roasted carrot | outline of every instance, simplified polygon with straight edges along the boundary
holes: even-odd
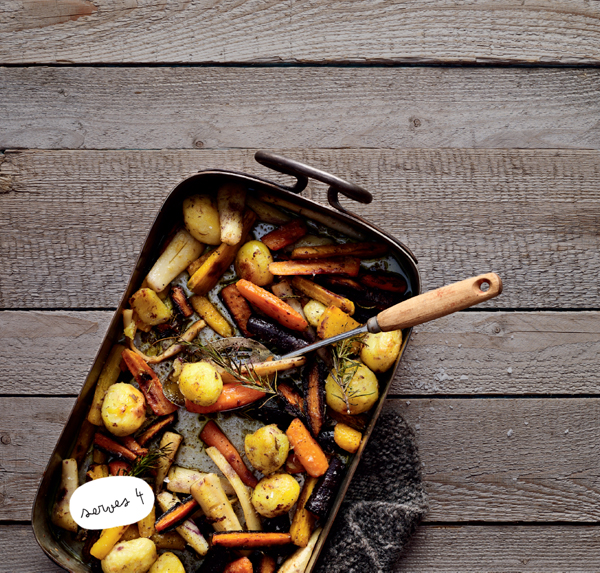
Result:
[[[258,484],[258,480],[246,466],[237,450],[225,435],[213,420],[206,423],[200,434],[200,438],[206,445],[215,447],[225,458],[246,485],[253,488]]]
[[[316,519],[305,507],[306,504],[318,482],[318,478],[308,477],[305,482],[301,493],[297,503],[297,506],[290,529],[290,533],[293,543],[300,547],[307,547],[311,535],[315,527]]]
[[[256,573],[276,573],[277,569],[277,563],[275,559],[270,555],[262,555],[258,564],[258,569]]]
[[[212,250],[205,253],[198,258],[194,261],[187,267],[187,271],[190,276],[191,277],[202,265],[208,258],[211,254]]]
[[[151,440],[160,433],[160,431],[173,424],[175,420],[175,412],[164,417],[159,419],[146,429],[137,439],[138,444],[141,446],[145,446],[147,442]]]
[[[249,281],[242,279],[235,283],[239,291],[249,302],[253,304],[260,310],[284,326],[296,331],[304,331],[308,326],[307,321],[296,311],[289,305],[271,293]]]
[[[97,432],[94,438],[94,445],[110,454],[115,455],[130,461],[134,461],[137,457],[135,453],[103,434]]]
[[[160,416],[172,413],[177,410],[177,406],[167,400],[163,392],[162,385],[158,377],[144,359],[129,349],[123,350],[123,357],[130,371],[138,384],[140,389],[144,394],[147,402],[155,414]]]
[[[402,277],[394,275],[379,273],[374,273],[370,272],[360,276],[358,281],[365,286],[371,288],[377,288],[385,291],[402,294],[407,290],[407,283]]]
[[[247,557],[243,557],[228,564],[224,569],[223,573],[253,573],[253,568],[252,563]]]
[[[143,456],[148,453],[148,449],[141,447],[139,443],[131,436],[125,436],[120,438],[119,437],[119,441],[128,449],[138,456]]]
[[[325,410],[325,382],[326,374],[319,369],[319,364],[315,361],[310,368],[305,369],[304,384],[305,409],[309,427],[314,437],[318,436],[324,424]]]
[[[213,404],[209,406],[200,406],[186,399],[185,407],[189,412],[205,414],[225,411],[247,405],[256,401],[264,397],[266,393],[238,384],[231,383],[223,385],[223,389],[217,401]]]
[[[367,415],[363,414],[353,415],[342,413],[336,412],[331,408],[327,408],[327,414],[337,422],[345,424],[353,428],[362,432],[366,428],[368,420]]]
[[[278,395],[283,401],[285,411],[293,417],[304,417],[304,399],[300,393],[290,384],[286,382],[281,382],[278,386],[277,391]]]
[[[122,461],[111,461],[108,466],[110,475],[112,476],[127,475],[131,469],[131,467],[129,463]]]
[[[301,277],[296,277],[292,280],[292,284],[295,289],[308,297],[316,300],[327,306],[333,305],[338,307],[345,312],[351,315],[354,314],[355,306],[351,300],[336,294],[320,285]]]
[[[199,507],[199,505],[191,495],[185,499],[177,503],[165,511],[162,515],[158,517],[154,525],[156,532],[160,533],[174,529],[179,526],[191,516]]]
[[[274,275],[307,275],[330,274],[339,274],[353,277],[359,275],[360,265],[360,259],[353,257],[343,257],[345,258],[334,259],[305,260],[299,261],[294,260],[274,262],[269,265],[269,271]]]
[[[316,259],[345,256],[354,256],[362,258],[372,258],[379,257],[388,251],[387,245],[379,243],[347,243],[345,244],[322,245],[310,247],[301,247],[294,249],[291,255],[293,259]]]
[[[217,532],[212,535],[212,545],[217,546],[230,548],[247,549],[285,545],[292,543],[290,533],[256,532],[237,531],[239,532]]]
[[[194,309],[192,308],[183,288],[180,286],[173,286],[171,289],[171,298],[173,302],[176,309],[183,317],[188,318],[194,313]]]
[[[222,299],[242,333],[246,337],[251,337],[251,333],[247,329],[247,324],[248,320],[252,314],[252,310],[244,297],[240,293],[236,285],[232,284],[221,290],[220,295]]]
[[[304,236],[307,232],[306,224],[300,219],[296,219],[263,236],[261,240],[271,251],[275,251],[280,250],[292,244]]]
[[[295,418],[287,429],[286,434],[294,451],[310,476],[314,477],[318,477],[324,474],[327,470],[329,464],[323,451],[319,445],[299,418]]]

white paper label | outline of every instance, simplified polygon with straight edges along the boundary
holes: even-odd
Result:
[[[83,528],[93,530],[105,529],[135,523],[147,516],[154,506],[154,494],[151,487],[142,479],[129,476],[113,476],[94,480],[77,488],[70,499],[70,513],[76,523]]]

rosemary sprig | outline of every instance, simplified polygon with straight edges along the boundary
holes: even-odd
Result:
[[[365,334],[361,334],[356,336],[348,338],[338,343],[331,346],[332,354],[333,367],[330,373],[331,377],[341,390],[343,399],[346,405],[347,412],[350,412],[350,399],[356,397],[361,397],[365,394],[358,394],[358,390],[352,389],[350,387],[352,381],[362,363],[352,358],[352,356],[358,353],[357,345],[359,349],[364,345]]]
[[[253,365],[250,361],[241,359],[239,356],[233,356],[229,353],[223,352],[215,348],[210,344],[205,345],[195,342],[187,343],[188,346],[195,347],[203,357],[211,361],[216,366],[235,378],[243,385],[253,389],[267,393],[273,394],[277,394],[277,373],[275,372],[274,376],[259,376],[256,372]]]
[[[160,459],[161,458],[169,455],[170,442],[161,448],[154,449],[150,449],[146,455],[138,457],[133,464],[128,476],[136,477],[140,477],[157,467]]]

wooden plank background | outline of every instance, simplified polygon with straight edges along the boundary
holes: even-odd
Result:
[[[345,204],[394,234],[416,251],[426,290],[488,269],[500,272],[506,286],[502,297],[483,306],[415,329],[388,403],[407,419],[418,438],[431,509],[396,571],[441,572],[598,571],[600,550],[599,457],[599,366],[600,116],[600,7],[588,0],[470,0],[256,2],[132,2],[120,0],[8,0],[0,6],[0,383],[0,573],[59,571],[36,546],[28,522],[37,483],[118,301],[139,247],[163,198],[178,181],[202,168],[234,168],[284,182],[291,181],[254,163],[253,153],[260,148],[286,154],[368,187],[376,196],[372,206]],[[311,184],[308,195],[323,202],[324,186]]]

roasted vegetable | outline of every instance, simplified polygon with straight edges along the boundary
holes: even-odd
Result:
[[[260,427],[256,432],[245,436],[245,452],[248,459],[253,467],[265,475],[268,475],[280,469],[284,464],[287,458],[289,451],[289,441],[287,437],[275,424]]]
[[[141,447],[139,443],[132,437],[130,435],[124,436],[119,438],[119,442],[123,445],[128,449],[138,456],[144,456],[148,453],[148,449]]]
[[[60,485],[52,512],[51,519],[53,524],[63,529],[73,532],[77,532],[78,527],[71,515],[70,510],[70,500],[72,495],[79,485],[77,463],[75,459],[64,459],[61,465],[61,476]]]
[[[285,513],[272,518],[263,517],[263,529],[268,532],[284,533],[288,533],[290,528],[290,522],[289,513]]]
[[[102,417],[101,410],[105,395],[110,386],[116,383],[121,372],[120,368],[121,356],[125,347],[117,343],[111,350],[109,355],[104,365],[97,382],[91,407],[87,417],[88,421],[97,426],[102,426]]]
[[[157,549],[182,550],[185,549],[186,542],[180,534],[176,531],[171,531],[160,534],[156,533],[151,536],[151,540],[155,543]]]
[[[325,311],[327,307],[323,304],[315,300],[311,300],[304,306],[303,310],[306,318],[310,325],[317,328],[322,316]]]
[[[289,276],[304,275],[333,274],[338,274],[350,276],[357,276],[360,269],[360,259],[352,257],[347,257],[336,259],[302,260],[281,261],[273,263],[269,265],[269,270],[272,274]]]
[[[377,243],[347,243],[343,244],[324,245],[309,247],[300,247],[293,250],[292,255],[292,259],[318,259],[334,257],[353,256],[370,259],[378,257],[386,253],[388,249],[385,244]]]
[[[166,432],[161,439],[159,448],[163,452],[158,461],[158,466],[156,469],[156,476],[155,483],[156,491],[160,491],[165,478],[166,477],[173,462],[178,449],[183,439],[182,435],[172,432]]]
[[[199,529],[193,521],[188,519],[178,526],[176,528],[177,533],[200,555],[205,555],[208,551],[208,544]],[[166,511],[178,503],[177,498],[172,494],[163,490],[163,492],[157,495],[157,501],[162,511]]]
[[[183,205],[183,219],[186,228],[194,238],[203,243],[210,245],[219,245],[221,241],[220,220],[218,211],[216,205],[209,196],[203,195],[194,195],[184,200]]]
[[[304,398],[292,385],[286,382],[281,382],[278,386],[277,393],[284,406],[284,410],[290,415],[296,418],[304,418]]]
[[[125,461],[121,460],[114,460],[109,463],[108,468],[109,466],[109,472],[111,476],[125,476],[129,474],[131,470],[131,464]]]
[[[289,533],[256,532],[234,531],[213,534],[212,539],[213,546],[241,549],[250,549],[262,547],[270,547],[290,544],[291,540]]]
[[[283,279],[279,283],[272,285],[271,290],[275,295],[286,302],[301,316],[308,322],[301,302],[294,291],[289,280]],[[316,337],[314,330],[309,327],[301,335],[313,343]]]
[[[148,573],[186,573],[184,566],[176,555],[170,552],[166,552],[161,555],[149,569]]]
[[[252,503],[258,513],[266,517],[272,518],[289,512],[297,500],[300,492],[300,488],[298,483],[293,477],[288,474],[282,473],[276,473],[260,480],[252,495]]]
[[[194,498],[199,504],[216,531],[237,531],[241,529],[240,523],[222,487],[218,476],[215,474],[206,474],[191,487],[191,493]]]
[[[382,332],[375,334],[370,333],[365,336],[360,355],[362,361],[367,366],[375,373],[381,373],[385,372],[391,368],[399,355],[402,342],[402,330],[396,330],[394,331]]]
[[[185,407],[187,411],[196,413],[205,414],[230,410],[236,408],[250,404],[265,397],[265,393],[242,385],[238,383],[227,383],[223,385],[223,389],[217,401],[212,406],[200,406],[186,399]]]
[[[117,436],[126,436],[132,434],[140,428],[145,421],[146,402],[143,394],[131,384],[123,383],[115,383],[109,387],[105,395],[101,411],[102,419],[107,430]]]
[[[322,479],[314,490],[306,503],[305,508],[312,513],[321,518],[325,518],[337,493],[343,477],[345,466],[343,462],[337,457],[333,457],[330,462],[327,471]]]
[[[154,525],[156,532],[160,533],[174,529],[183,524],[183,522],[190,518],[193,513],[197,510],[199,506],[195,499],[190,495],[189,497],[175,504],[168,509],[160,516],[156,520]]]
[[[236,256],[235,265],[235,270],[239,277],[247,280],[259,286],[265,286],[273,282],[273,275],[268,271],[269,264],[273,262],[273,258],[267,246],[260,241],[255,240],[247,242],[241,247]]]
[[[243,511],[246,522],[247,529],[252,530],[262,530],[261,523],[251,502],[249,490],[247,486],[243,483],[239,476],[221,453],[214,447],[208,447],[206,452],[227,479],[234,490],[237,496]]]
[[[103,530],[98,540],[92,547],[90,551],[90,554],[98,559],[103,560],[112,550],[118,542],[129,526],[130,525],[124,525]]]
[[[275,559],[270,555],[263,554],[260,558],[257,567],[256,573],[276,573],[277,569],[277,563]]]
[[[137,527],[140,537],[150,538],[156,533],[155,526],[155,506],[153,506],[151,510],[147,516],[142,519],[137,523]]]
[[[328,465],[327,459],[321,448],[301,421],[297,418],[293,420],[286,432],[292,448],[309,475],[314,477],[318,477],[322,475],[327,471]]]
[[[339,372],[335,378],[331,373],[328,377],[325,384],[326,398],[327,405],[332,409],[339,412],[351,414],[359,414],[368,411],[375,403],[379,397],[378,380],[374,373],[366,365],[358,364],[347,376],[352,376],[350,380],[345,380],[345,389],[340,388]]]
[[[223,573],[253,573],[253,567],[251,561],[246,557],[242,557],[230,563],[224,569]]]
[[[129,302],[134,311],[144,323],[152,326],[164,323],[171,319],[171,312],[158,296],[155,291],[149,288],[142,288],[132,295]]]
[[[240,293],[252,304],[267,315],[286,327],[296,331],[302,331],[306,329],[308,324],[303,317],[286,303],[271,293],[248,281],[242,279],[235,283]]]
[[[360,283],[369,288],[375,288],[399,294],[404,294],[407,289],[407,281],[402,277],[397,275],[371,272],[369,272],[364,274],[360,275],[359,280]]]
[[[305,482],[300,495],[290,530],[291,539],[294,544],[300,547],[306,547],[308,543],[316,522],[315,516],[305,508],[307,502],[315,488],[318,482],[318,478],[308,476]]]
[[[128,541],[142,537],[139,533],[138,525],[134,523],[135,524],[130,524],[121,537],[119,541]]]
[[[315,546],[322,530],[319,527],[312,535],[306,547],[300,548],[285,561],[278,571],[278,573],[304,573],[312,555]]]
[[[150,425],[142,434],[138,436],[137,441],[140,446],[144,446],[164,429],[168,427],[174,423],[176,415],[173,413],[159,419]]]
[[[195,310],[192,308],[183,288],[180,286],[173,286],[171,289],[171,299],[174,305],[177,310],[184,318],[188,318],[192,316]]]
[[[350,315],[354,314],[355,306],[353,302],[328,290],[320,285],[301,277],[295,277],[292,281],[293,288],[310,298],[318,301],[327,306],[337,306],[346,313]]]
[[[115,456],[119,456],[121,459],[132,461],[136,460],[137,456],[127,448],[97,431],[94,440],[94,445],[104,451]]]
[[[183,493],[189,495],[191,486],[205,474],[196,470],[184,468],[176,466],[172,466],[168,473],[167,490],[177,493]]]
[[[161,292],[193,261],[198,258],[205,246],[184,230],[180,230],[173,238],[153,266],[148,275],[146,281],[149,287],[156,292]]]
[[[335,427],[334,432],[334,439],[337,445],[344,450],[354,454],[357,451],[360,445],[362,438],[362,434],[357,430],[339,422]]]
[[[247,486],[254,488],[258,482],[256,478],[245,465],[240,455],[225,435],[213,420],[206,423],[200,434],[200,439],[208,446],[213,446],[221,453]]]
[[[290,217],[271,205],[263,202],[249,195],[246,198],[247,205],[257,214],[259,220],[268,223],[278,225],[282,225],[286,223],[290,220]]]
[[[252,310],[244,297],[240,293],[235,284],[231,284],[221,290],[220,295],[236,323],[244,336],[248,337],[252,335],[247,329],[247,322],[252,314]]]
[[[73,459],[75,459],[78,464],[81,464],[85,458],[98,428],[86,419],[83,422],[76,440],[71,457]]]
[[[86,477],[90,480],[100,479],[109,476],[109,470],[108,465],[104,464],[92,464],[86,473]]]
[[[307,228],[305,223],[300,219],[294,219],[294,220],[263,236],[261,240],[271,251],[278,251],[294,243],[307,233]]]
[[[221,241],[228,245],[236,245],[242,241],[243,229],[242,216],[245,205],[246,193],[246,189],[242,184],[234,182],[228,182],[220,187],[217,193],[217,201],[220,221]]]
[[[251,316],[247,322],[247,328],[250,333],[263,342],[277,347],[282,353],[286,353],[301,349],[307,346],[308,342],[287,331],[280,326],[266,319],[256,316]]]
[[[288,456],[285,465],[285,470],[291,474],[306,473],[306,469],[304,467],[301,463],[297,455],[292,451]]]
[[[185,364],[179,378],[179,388],[184,397],[188,400],[201,406],[211,406],[217,401],[223,389],[223,382],[221,376],[217,371],[214,366],[206,362],[198,362]]]
[[[324,339],[329,338],[354,329],[360,326],[360,324],[336,306],[329,306],[322,315],[317,327],[317,333],[320,338]]]
[[[211,328],[220,335],[224,337],[229,337],[233,336],[233,330],[231,326],[214,305],[204,296],[195,295],[191,297],[190,301],[194,309],[200,317],[204,319]]]
[[[134,377],[145,397],[148,404],[155,414],[161,416],[173,413],[177,410],[177,406],[168,401],[164,395],[161,382],[154,372],[143,359],[130,350],[127,349],[123,351],[123,358],[127,366]]]
[[[366,414],[352,415],[345,412],[338,412],[330,408],[327,408],[327,415],[337,422],[345,424],[361,432],[367,427],[369,417]]]
[[[304,380],[304,402],[307,420],[310,429],[314,437],[318,436],[324,424],[325,410],[325,379],[327,375],[324,368],[320,367],[318,362],[315,361],[311,366],[305,369]]]
[[[102,567],[103,573],[140,573],[147,572],[158,557],[155,544],[150,539],[142,538],[117,543],[107,556],[102,561]]]

